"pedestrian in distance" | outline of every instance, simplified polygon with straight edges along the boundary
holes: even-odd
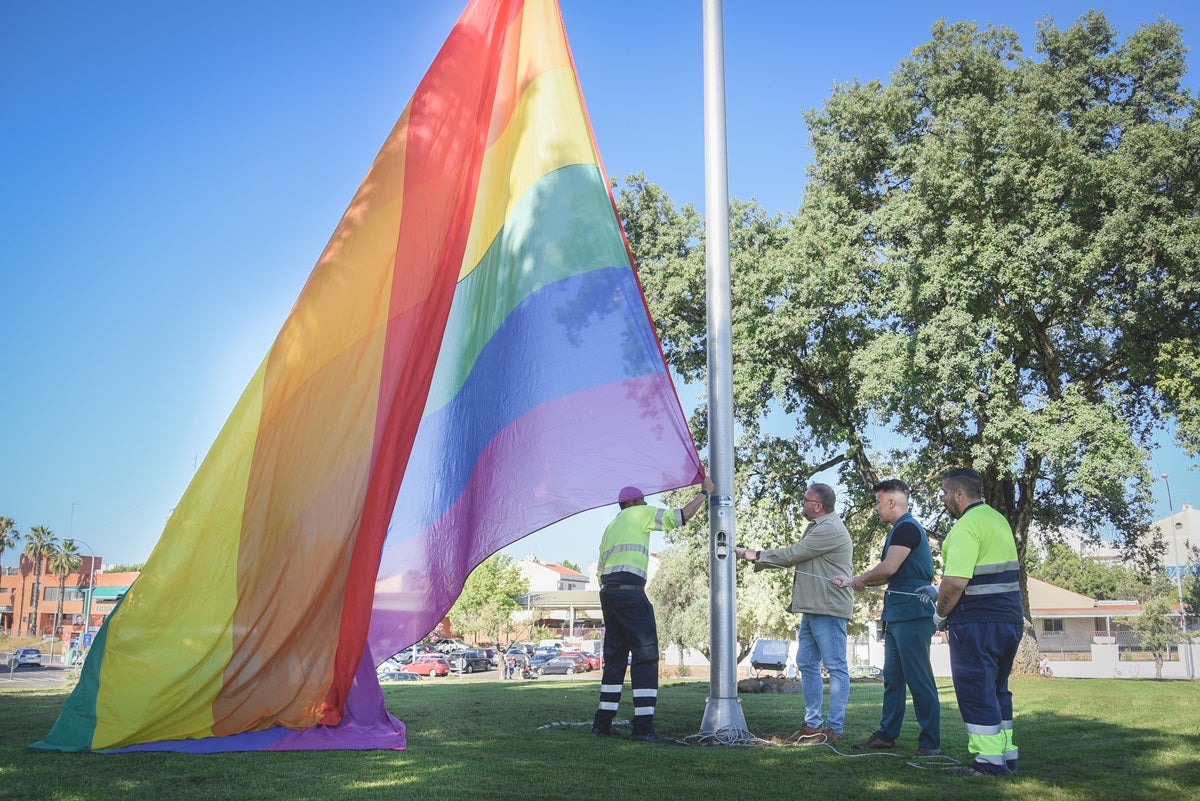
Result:
[[[850,688],[847,660],[847,628],[853,609],[853,592],[849,588],[835,585],[831,578],[852,572],[853,546],[847,527],[834,512],[836,496],[832,486],[815,482],[807,488],[803,501],[803,516],[810,521],[799,541],[790,546],[764,550],[735,547],[735,556],[755,563],[755,569],[780,568],[793,570],[792,596],[789,611],[803,614],[797,634],[797,661],[805,707],[805,719],[800,729],[789,737],[788,741],[811,745],[836,742],[842,739]],[[820,670],[822,663],[829,676],[829,708],[827,716],[823,714],[823,681]]]
[[[619,706],[627,667],[630,677],[634,711],[630,741],[678,745],[678,740],[660,735],[654,727],[658,688],[658,636],[653,607],[644,591],[648,577],[650,535],[656,531],[668,531],[682,525],[696,515],[714,488],[712,481],[705,477],[700,493],[679,510],[648,506],[641,490],[635,487],[622,488],[618,497],[620,510],[603,534],[597,568],[600,583],[600,600],[605,629],[602,672],[599,703],[590,732],[595,735],[610,736],[617,734],[612,725]]]
[[[920,730],[914,757],[940,756],[940,705],[930,659],[930,642],[935,630],[932,618],[936,592],[931,585],[934,575],[933,559],[926,531],[910,512],[910,487],[898,479],[889,479],[873,485],[876,512],[882,522],[891,526],[878,563],[858,576],[836,576],[833,583],[860,591],[870,587],[886,585],[882,615],[884,637],[883,704],[880,725],[866,740],[853,744],[854,749],[895,750],[905,715],[906,689],[912,700]]]

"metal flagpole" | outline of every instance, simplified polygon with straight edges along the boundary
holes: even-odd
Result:
[[[700,728],[701,735],[716,735],[723,741],[734,741],[750,737],[737,694],[736,686],[734,525],[731,311],[722,8],[721,0],[703,0],[704,73],[707,337],[710,472],[716,488],[710,497],[710,693]]]

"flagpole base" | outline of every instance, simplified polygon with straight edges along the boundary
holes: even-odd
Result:
[[[749,730],[738,698],[711,698],[707,700],[699,734],[700,738],[711,738],[720,743],[733,743],[751,740],[753,736]]]

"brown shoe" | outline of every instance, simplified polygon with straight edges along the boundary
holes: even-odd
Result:
[[[854,750],[867,750],[871,749],[888,750],[895,749],[896,745],[896,741],[891,741],[885,740],[873,733],[867,740],[851,745]]]
[[[844,738],[843,734],[835,732],[830,727],[824,727],[823,732],[827,742],[832,743],[840,741]]]
[[[805,744],[818,744],[823,742],[826,735],[826,729],[820,727],[813,728],[804,723],[801,728],[783,740],[786,743],[793,743],[802,742]]]
[[[917,758],[926,757],[942,756],[942,751],[938,748],[933,748],[919,747],[913,752],[912,756]]]

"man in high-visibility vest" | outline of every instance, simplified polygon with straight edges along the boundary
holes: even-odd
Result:
[[[634,487],[625,487],[619,495],[620,512],[606,529],[601,543],[597,571],[601,584],[600,597],[605,629],[600,699],[591,730],[596,735],[615,735],[612,723],[618,709],[628,661],[634,706],[631,740],[654,743],[675,743],[679,741],[657,734],[653,725],[658,689],[658,637],[653,607],[646,595],[650,534],[655,531],[668,531],[691,519],[699,510],[715,485],[705,477],[701,493],[681,509],[664,509],[647,505],[641,491]]]
[[[959,708],[968,732],[968,749],[973,757],[971,764],[949,767],[945,772],[965,776],[1008,775],[1017,771],[1018,751],[1013,739],[1013,706],[1008,680],[1022,635],[1024,617],[1019,588],[1019,560],[1011,528],[1004,516],[984,502],[982,480],[977,472],[969,468],[958,468],[945,473],[942,480],[942,500],[955,521],[943,544],[944,569],[935,604],[934,626],[948,632],[952,677]]]

